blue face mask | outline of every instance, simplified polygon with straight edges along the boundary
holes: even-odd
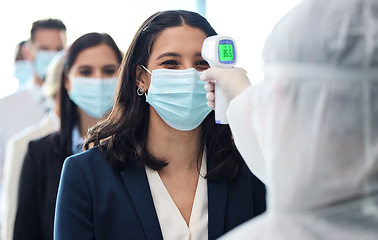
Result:
[[[19,87],[24,87],[32,78],[33,74],[32,65],[30,61],[24,60],[16,60],[14,66],[14,71],[13,75],[18,79],[19,83]]]
[[[71,100],[87,114],[92,117],[96,118],[100,118],[111,109],[114,103],[115,91],[117,85],[118,79],[116,78],[102,79],[94,78],[76,77],[71,79],[72,83],[72,87],[69,96]]]
[[[159,115],[169,126],[178,130],[185,131],[192,130],[199,126],[211,111],[211,108],[207,106],[207,101],[206,96],[207,92],[204,88],[205,82],[200,80],[200,73],[193,68],[182,70],[158,69],[152,71],[152,73],[142,65],[142,67],[151,74],[151,81],[146,100],[156,111]]]
[[[57,52],[58,51],[51,51],[43,50],[39,50],[37,53],[36,57],[34,60],[33,64],[34,70],[36,74],[40,79],[44,80],[45,78],[48,67],[51,61]]]

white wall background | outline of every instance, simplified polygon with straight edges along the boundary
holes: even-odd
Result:
[[[301,0],[264,0],[260,1],[238,0],[207,0],[207,18],[219,35],[227,35],[233,37],[237,45],[238,55],[238,62],[235,66],[245,68],[251,81],[262,78],[261,57],[264,43],[268,35],[271,30],[279,20],[284,15],[297,4]]]
[[[296,4],[300,0],[269,0],[259,1],[237,0],[128,0],[66,0],[62,1],[52,0],[5,0],[0,2],[0,28],[1,32],[0,39],[0,98],[13,92],[17,88],[18,82],[12,77],[15,46],[21,41],[29,37],[32,22],[45,18],[59,18],[65,23],[67,30],[68,44],[72,43],[75,39],[84,34],[92,31],[108,33],[114,38],[121,50],[125,51],[137,29],[146,18],[156,11],[170,9],[183,9],[202,12],[206,6],[206,17],[218,33],[231,36],[236,40],[239,52],[239,66],[245,68],[252,77],[261,77],[259,62],[264,41],[269,31],[281,16]]]

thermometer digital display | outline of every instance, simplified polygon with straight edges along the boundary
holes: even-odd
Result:
[[[219,61],[223,64],[232,64],[236,62],[234,55],[235,49],[233,41],[227,40],[220,40],[218,46],[219,52],[218,50]]]
[[[236,45],[233,39],[229,37],[225,36],[219,36],[217,35],[206,38],[203,44],[201,54],[204,59],[209,63],[210,67],[229,68],[233,68],[236,63],[237,59]],[[218,124],[229,124],[226,116],[226,112],[228,105],[228,101],[223,91],[217,82],[215,82],[215,122]]]

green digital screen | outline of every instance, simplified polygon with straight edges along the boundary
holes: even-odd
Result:
[[[220,62],[234,61],[233,45],[231,44],[219,44],[219,58]]]

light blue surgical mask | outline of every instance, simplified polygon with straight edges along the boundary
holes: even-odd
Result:
[[[211,108],[207,106],[207,101],[206,96],[207,92],[204,88],[205,82],[201,81],[200,78],[201,73],[192,68],[183,70],[157,69],[151,72],[143,66],[142,67],[151,74],[151,81],[146,98],[146,100],[156,111],[159,115],[170,127],[183,131],[187,131],[192,130],[199,126],[211,111]]]
[[[71,100],[87,114],[92,117],[96,118],[100,118],[108,112],[112,107],[114,103],[115,94],[115,90],[117,85],[118,79],[114,78],[103,79],[97,78],[75,77],[71,79],[72,87],[69,96]]]
[[[50,50],[51,51],[43,50],[38,50],[38,51],[33,63],[34,70],[36,74],[40,79],[44,80],[45,78],[48,67],[51,61],[54,57],[57,52],[58,51],[54,51]]]
[[[32,65],[30,61],[26,60],[16,60],[14,64],[14,71],[13,75],[18,79],[19,83],[19,88],[21,88],[25,86],[28,82],[32,80],[33,72]]]

